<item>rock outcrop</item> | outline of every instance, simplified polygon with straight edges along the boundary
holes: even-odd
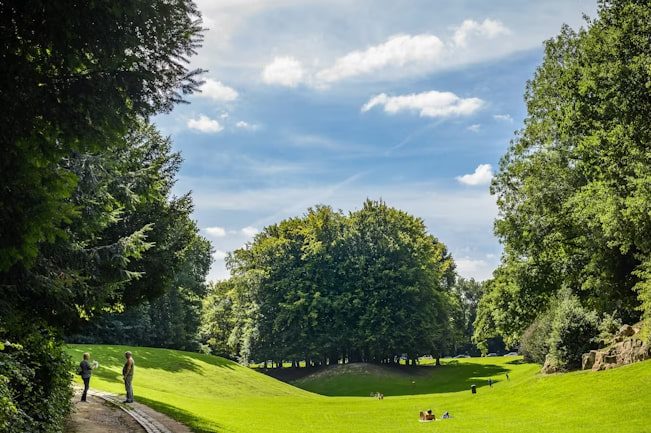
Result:
[[[640,325],[631,326],[629,325],[623,325],[614,337],[612,343],[605,348],[591,351],[582,355],[582,370],[592,369],[593,371],[604,370],[645,360],[651,358],[651,348],[642,341],[639,337]]]

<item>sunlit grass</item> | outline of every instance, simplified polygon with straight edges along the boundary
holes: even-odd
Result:
[[[343,372],[303,379],[297,382],[304,390],[275,380],[255,371],[216,357],[169,350],[112,346],[74,345],[68,350],[76,360],[87,350],[102,365],[94,374],[91,387],[119,393],[123,392],[121,377],[122,355],[125,350],[132,350],[136,364],[134,388],[137,399],[177,418],[197,431],[238,432],[369,432],[418,432],[434,430],[448,432],[571,432],[651,432],[651,361],[599,373],[581,372],[544,377],[538,374],[539,366],[521,363],[518,357],[448,360],[443,367],[424,366],[410,370],[404,367],[397,371],[372,367],[366,372]],[[419,411],[431,407],[437,415],[449,410],[454,419],[424,424],[417,421]],[[385,393],[385,399],[380,401],[367,395],[374,391]],[[478,386],[478,394],[472,395],[468,387],[473,383]],[[496,381],[491,389],[486,383],[489,377]],[[328,398],[305,390],[337,396]],[[510,374],[511,381],[506,381],[505,372]]]

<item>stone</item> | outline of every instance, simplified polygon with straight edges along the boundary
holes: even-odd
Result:
[[[628,325],[623,325],[619,330],[617,334],[617,336],[625,337],[629,337],[633,336],[636,332],[634,328],[632,326]]]
[[[588,353],[586,353],[582,355],[582,370],[587,370],[592,368],[595,362],[595,359],[597,351],[596,350],[592,350]]]

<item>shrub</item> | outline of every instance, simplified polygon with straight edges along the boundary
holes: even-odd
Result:
[[[569,370],[581,367],[582,354],[595,347],[595,339],[599,333],[597,313],[584,309],[577,297],[568,294],[564,294],[554,311],[548,343],[551,362],[560,369]]]
[[[530,326],[526,329],[521,338],[520,348],[520,352],[524,357],[525,361],[543,364],[546,356],[549,351],[549,338],[551,330],[551,319],[553,316],[553,309],[538,316]]]
[[[18,433],[35,432],[52,433],[61,432],[66,418],[70,410],[70,400],[72,396],[71,381],[71,363],[60,341],[48,330],[27,327],[23,326],[19,333],[10,333],[0,328],[0,342],[10,338],[15,342],[3,343],[0,353],[0,431],[8,433]]]

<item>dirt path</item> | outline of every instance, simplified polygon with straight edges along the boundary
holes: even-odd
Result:
[[[81,390],[75,388],[75,408],[67,424],[65,433],[122,433],[126,432],[143,433],[192,433],[188,427],[140,403],[122,404],[122,399],[116,395],[93,390],[90,391],[86,403],[79,402]]]
[[[128,414],[112,404],[103,400],[99,397],[89,396],[86,403],[79,402],[81,392],[76,389],[73,412],[65,427],[65,433],[123,433],[127,432],[144,433],[145,431],[137,421]]]

